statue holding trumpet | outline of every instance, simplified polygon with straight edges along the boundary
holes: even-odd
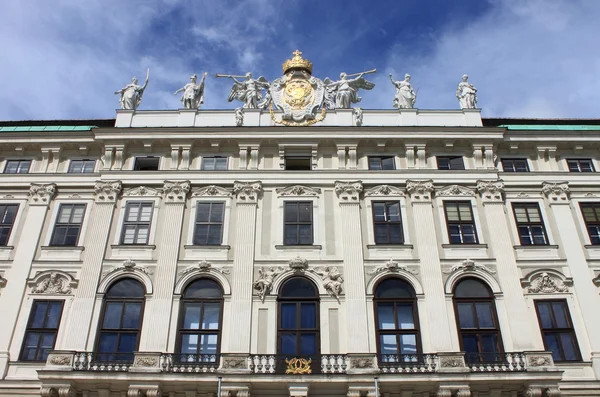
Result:
[[[340,75],[340,80],[334,81],[328,78],[324,79],[324,83],[329,95],[328,101],[330,106],[332,105],[336,108],[349,109],[353,104],[361,101],[361,97],[357,96],[359,89],[372,90],[375,86],[375,84],[363,78],[365,74],[375,73],[376,69],[367,71],[353,74],[347,74],[343,72]],[[349,78],[355,76],[355,78]]]
[[[257,79],[252,79],[252,74],[249,72],[242,76],[230,75],[216,74],[217,78],[225,77],[226,78],[230,78],[235,82],[229,94],[228,101],[231,102],[235,99],[244,103],[243,108],[246,109],[255,109],[264,108],[270,98],[268,92],[264,97],[261,91],[269,89],[270,85],[268,80],[262,76]],[[241,81],[237,78],[246,79]]]

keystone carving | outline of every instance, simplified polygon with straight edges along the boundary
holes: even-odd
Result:
[[[163,186],[162,191],[165,196],[165,202],[170,203],[183,203],[186,199],[191,187],[189,181],[165,181]]]
[[[262,191],[262,183],[259,181],[250,182],[246,182],[234,181],[233,193],[237,196],[237,203],[257,203],[258,196]]]
[[[436,194],[439,196],[462,196],[467,197],[476,196],[473,190],[463,186],[457,185],[451,185],[445,187],[438,190]]]
[[[495,271],[491,269],[484,265],[476,263],[470,259],[467,259],[459,264],[452,266],[449,271],[443,271],[443,273],[449,274],[457,272],[470,271],[474,272],[477,271],[484,271],[491,274],[495,274]]]
[[[379,185],[365,190],[364,195],[365,197],[370,196],[405,196],[404,192],[402,189],[395,186],[387,185]]]
[[[109,271],[106,273],[111,273],[119,271],[126,272],[131,272],[140,271],[144,273],[149,276],[153,274],[152,270],[145,266],[138,265],[133,261],[131,259],[127,259],[120,265],[115,266]]]
[[[563,282],[563,281],[554,276],[552,276],[545,272],[543,272],[535,277],[527,289],[528,293],[550,293],[567,292],[568,290],[567,286]]]
[[[117,199],[122,190],[122,185],[121,181],[117,181],[107,182],[97,181],[95,185],[94,190],[96,197],[96,202],[101,202],[114,203]]]
[[[568,202],[569,200],[570,188],[569,190],[568,182],[561,182],[557,183],[543,182],[542,185],[542,193],[548,197],[551,202]]]
[[[303,271],[307,269],[308,267],[308,261],[305,259],[298,256],[296,258],[292,259],[288,262],[289,267],[294,271]]]
[[[504,192],[504,184],[503,180],[500,179],[496,180],[477,180],[476,190],[480,193],[481,197],[484,202],[495,202],[502,201],[502,195]]]
[[[335,191],[337,195],[341,202],[350,203],[359,203],[359,196],[363,189],[362,181],[357,181],[347,182],[335,181]]]
[[[410,196],[412,200],[426,202],[431,201],[434,190],[433,180],[424,180],[420,181],[414,180],[407,180],[407,191]]]
[[[49,184],[41,184],[31,183],[29,193],[31,203],[45,205],[49,204],[50,200],[55,196],[56,192],[56,184],[53,183]]]
[[[382,266],[377,267],[371,271],[366,274],[370,275],[374,275],[385,272],[397,273],[401,271],[405,271],[416,275],[419,271],[409,269],[406,265],[400,264],[391,259]]]
[[[196,264],[188,267],[179,273],[179,276],[182,276],[191,272],[195,272],[206,273],[210,272],[212,270],[216,271],[222,274],[230,274],[229,270],[220,268],[221,267],[216,267],[212,266],[210,262],[203,260]]]

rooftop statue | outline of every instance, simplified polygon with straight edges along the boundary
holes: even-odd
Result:
[[[132,77],[132,82],[120,90],[115,92],[115,94],[120,94],[120,103],[121,109],[136,110],[141,102],[144,91],[146,88],[149,81],[149,69],[147,69],[147,73],[144,85],[142,86],[138,85],[138,81],[136,77]]]
[[[257,79],[252,79],[252,74],[249,72],[243,76],[227,75],[217,74],[216,78],[223,77],[230,78],[235,82],[229,94],[228,101],[231,102],[235,99],[244,103],[243,108],[246,109],[255,109],[264,108],[270,100],[270,95],[266,94],[263,98],[262,90],[268,90],[270,86],[268,80],[261,76]],[[237,78],[246,78],[242,81],[237,80]]]
[[[458,85],[456,95],[458,99],[461,109],[473,109],[477,108],[477,94],[476,96],[477,89],[473,85],[468,82],[468,75],[462,75],[462,81]]]
[[[181,101],[185,109],[199,109],[200,105],[203,104],[204,87],[207,74],[205,71],[199,84],[196,83],[197,79],[197,75],[195,74],[190,77],[191,82],[186,84],[185,86],[175,91],[174,96],[183,91],[183,96],[182,94]]]
[[[336,81],[333,81],[326,77],[324,81],[325,86],[328,91],[328,103],[334,102],[334,107],[337,108],[349,109],[352,105],[352,104],[360,102],[361,98],[357,95],[359,89],[363,89],[370,90],[374,88],[375,84],[363,78],[363,75],[376,72],[376,68],[372,70],[348,75],[343,72],[340,75],[340,80]],[[349,78],[353,76],[358,76],[355,78]]]
[[[409,74],[405,74],[404,80],[394,81],[392,74],[390,72],[389,76],[392,83],[396,89],[396,93],[393,102],[393,107],[400,109],[413,109],[416,101],[416,94],[413,89],[410,83],[411,76]]]

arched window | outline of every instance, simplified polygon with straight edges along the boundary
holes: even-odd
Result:
[[[318,291],[315,285],[308,279],[301,277],[292,277],[282,285],[278,299],[279,312],[278,329],[278,354],[287,357],[300,357],[315,356],[320,354],[319,299]],[[312,358],[313,372],[321,366],[319,358]]]
[[[204,278],[196,280],[188,285],[183,294],[180,307],[180,319],[178,335],[178,350],[181,354],[180,359],[186,362],[218,362],[218,356],[220,348],[223,298],[223,292],[219,284],[212,279]]]
[[[454,292],[454,301],[461,347],[466,354],[465,359],[469,363],[504,361],[502,342],[493,295],[488,286],[476,279],[469,278],[461,281],[456,285]]]
[[[406,281],[396,278],[387,278],[379,283],[375,290],[374,303],[378,351],[381,362],[410,361],[416,361],[418,356],[421,352],[421,345],[416,297],[413,289]]]
[[[133,361],[133,352],[138,349],[143,314],[145,289],[139,281],[129,278],[117,280],[106,292],[100,324],[100,328],[96,351],[97,355],[96,361]]]

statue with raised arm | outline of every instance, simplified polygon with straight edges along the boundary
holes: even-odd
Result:
[[[185,109],[199,109],[203,101],[204,89],[205,81],[207,74],[205,71],[199,84],[196,83],[197,79],[197,75],[195,74],[190,77],[191,81],[181,88],[177,90],[174,94],[175,95],[183,91],[183,94],[181,98],[181,101]]]
[[[405,74],[405,79],[401,81],[402,80],[395,81],[391,73],[390,72],[389,76],[392,83],[396,89],[396,93],[393,102],[393,107],[400,109],[413,109],[416,101],[416,94],[413,89],[410,83],[411,76],[409,74]]]
[[[268,80],[261,76],[257,79],[252,79],[252,75],[249,71],[245,76],[225,75],[217,74],[216,77],[225,77],[230,78],[235,82],[228,97],[228,101],[238,100],[244,103],[243,108],[246,109],[256,109],[263,108],[267,105],[270,98],[268,95],[263,97],[262,90],[268,90],[270,86]],[[238,78],[245,78],[245,80],[240,81]]]
[[[327,77],[324,81],[325,87],[329,92],[329,102],[334,97],[335,108],[349,109],[353,104],[361,101],[361,97],[358,96],[359,89],[363,89],[370,90],[374,88],[375,84],[363,78],[363,75],[376,72],[376,68],[372,70],[349,75],[343,72],[340,75],[340,80],[333,81]],[[353,76],[358,76],[354,78],[348,78]]]
[[[121,109],[136,110],[141,102],[144,91],[146,88],[149,81],[149,69],[147,69],[147,73],[144,85],[140,86],[136,77],[132,77],[132,82],[120,90],[114,93],[120,95],[120,103]]]
[[[468,82],[468,75],[464,74],[462,77],[462,81],[458,84],[456,95],[460,105],[461,109],[475,109],[477,106],[477,90],[472,84]]]

